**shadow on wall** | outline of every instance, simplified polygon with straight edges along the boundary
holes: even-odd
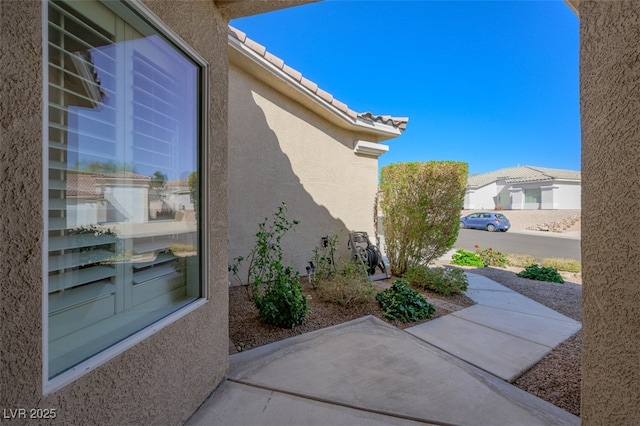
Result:
[[[313,249],[320,245],[322,236],[338,235],[338,256],[350,256],[347,247],[348,232],[355,230],[373,231],[373,205],[377,180],[377,162],[373,159],[366,159],[375,163],[371,177],[372,192],[370,203],[352,203],[348,191],[357,191],[361,184],[349,176],[367,171],[359,171],[352,144],[355,136],[338,128],[332,129],[332,125],[285,97],[237,70],[231,70],[229,100],[229,261],[238,256],[246,256],[254,245],[259,222],[272,215],[283,201],[288,207],[287,217],[301,221],[283,240],[284,263],[293,266],[302,274],[306,274],[305,267],[313,255]],[[348,218],[336,218],[324,204],[330,204],[332,209],[347,212]],[[369,223],[368,229],[349,229],[347,223],[351,226]],[[246,280],[246,270],[238,275]],[[297,173],[304,175],[303,182]]]

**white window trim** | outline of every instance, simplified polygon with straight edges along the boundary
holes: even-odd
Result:
[[[49,314],[48,293],[48,245],[47,230],[49,229],[48,212],[49,203],[48,196],[49,183],[47,178],[49,170],[48,145],[48,86],[49,82],[48,63],[48,0],[41,1],[42,56],[42,150],[43,155],[42,166],[42,183],[43,227],[41,235],[42,249],[42,392],[45,396],[69,384],[173,323],[209,302],[209,271],[208,264],[210,243],[208,222],[199,223],[199,253],[201,257],[201,298],[176,311],[53,378],[49,380],[48,337],[48,318]],[[209,100],[209,63],[163,22],[154,13],[138,0],[128,0],[126,5],[118,1],[117,7],[130,8],[126,12],[137,14],[188,55],[200,68],[202,75],[199,82],[201,87],[200,106],[199,178],[201,191],[200,195],[199,214],[203,218],[208,218],[208,169],[206,165],[209,152],[208,146]]]

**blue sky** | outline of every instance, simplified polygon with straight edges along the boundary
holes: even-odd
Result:
[[[467,161],[471,175],[523,164],[580,171],[579,84],[578,80],[579,24],[577,17],[562,1],[406,1],[330,0],[231,21],[231,25],[239,29],[355,111],[410,117],[404,135],[387,142],[391,150],[380,158],[380,166],[396,162],[442,160]]]

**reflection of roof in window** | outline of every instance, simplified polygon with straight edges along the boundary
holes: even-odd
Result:
[[[82,95],[85,101],[90,102],[91,107],[95,107],[99,104],[104,101],[106,93],[102,88],[100,79],[92,58],[90,51],[86,50],[72,52],[70,55],[75,70],[70,70],[72,76],[77,78],[81,83],[81,85],[84,89]]]
[[[94,199],[101,198],[101,190],[97,185],[95,179],[96,175],[90,174],[68,173],[66,181],[67,184],[66,197],[89,198]]]
[[[131,172],[123,171],[124,172],[104,173],[99,174],[91,173],[78,173],[68,172],[66,178],[66,193],[67,197],[83,198],[88,199],[98,199],[102,198],[102,191],[101,186],[109,182],[112,186],[115,181],[124,184],[135,182],[139,185],[150,184],[151,178]]]

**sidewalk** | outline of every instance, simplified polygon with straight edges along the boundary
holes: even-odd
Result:
[[[580,324],[482,276],[468,273],[470,286],[466,294],[478,304],[403,331],[371,316],[232,355],[227,379],[186,423],[192,425],[320,425],[373,424],[532,425],[580,424],[580,419],[509,384],[514,379],[580,328]]]
[[[571,239],[580,240],[581,238],[581,231],[561,232],[563,233],[556,232],[540,231],[524,229],[519,229],[511,228],[508,232],[512,233],[525,234],[550,237],[557,238]]]

